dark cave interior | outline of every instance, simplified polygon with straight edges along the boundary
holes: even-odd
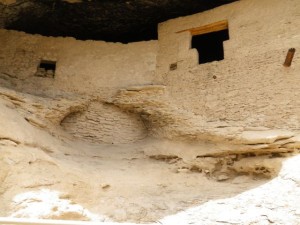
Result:
[[[64,37],[69,36],[81,40],[102,40],[112,42],[120,42],[125,43],[157,39],[157,24],[172,18],[189,15],[207,10],[235,1],[236,0],[132,0],[85,0],[75,3],[59,0],[45,0],[41,1],[35,0],[17,0],[15,4],[5,5],[0,3],[0,27],[7,29],[22,31],[32,34],[40,34],[45,36]]]

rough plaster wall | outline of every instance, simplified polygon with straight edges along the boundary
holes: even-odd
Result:
[[[171,96],[178,103],[178,107],[206,117],[208,122],[221,120],[232,126],[254,127],[260,126],[295,129],[299,129],[300,101],[299,83],[300,79],[300,2],[296,0],[281,1],[277,0],[244,0],[209,11],[182,18],[176,19],[160,24],[159,29],[159,55],[158,53],[156,83],[161,83],[167,85]],[[190,49],[191,36],[188,31],[176,35],[176,31],[197,27],[227,19],[229,24],[230,41],[224,42],[225,60],[198,65],[197,60],[198,55],[195,49]],[[293,47],[297,49],[291,68],[286,68],[282,66],[288,49]],[[178,62],[178,69],[174,71],[169,71],[169,64]]]
[[[157,41],[141,42],[129,44],[112,43],[108,43],[101,41],[79,41],[72,38],[59,38],[45,37],[38,35],[30,35],[20,32],[0,30],[0,41],[1,45],[0,54],[0,77],[10,76],[15,78],[14,86],[27,91],[31,89],[55,89],[85,93],[86,94],[100,95],[106,93],[106,89],[113,90],[130,85],[138,85],[151,83],[156,64],[157,45]],[[56,60],[57,64],[55,79],[35,77],[34,75],[41,59]],[[22,82],[17,82],[19,78]]]
[[[130,85],[141,85],[151,83],[156,65],[157,41],[142,42],[125,45],[118,43],[109,43],[98,41],[79,41],[72,38],[59,38],[45,37],[38,35],[30,35],[20,32],[0,30],[0,41],[1,45],[0,54],[0,85],[20,91],[42,96],[52,95],[57,97],[61,96],[65,97],[65,92],[70,92],[77,95],[84,100],[88,104],[95,99],[99,99],[103,101],[109,100],[120,88]],[[114,106],[106,106],[101,103],[92,103],[87,109],[83,109],[82,113],[67,117],[62,124],[66,131],[78,138],[93,142],[104,143],[127,143],[136,141],[145,137],[147,132],[139,116],[127,114]],[[47,78],[34,76],[41,59],[57,61],[56,68],[55,78]]]
[[[99,102],[92,102],[89,106],[87,110],[83,112],[73,113],[68,116],[63,120],[61,124],[66,131],[72,134],[76,137],[80,139],[96,143],[106,143],[110,144],[123,143],[130,143],[145,138],[147,134],[146,128],[140,118],[136,115],[127,113],[122,111],[115,106],[111,105],[104,104]]]

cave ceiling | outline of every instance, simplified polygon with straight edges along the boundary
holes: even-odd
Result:
[[[192,14],[215,8],[215,7],[235,1],[236,0],[64,0],[0,0],[0,28],[22,31],[33,34],[39,34],[47,36],[70,36],[82,40],[101,40],[126,43],[130,42],[157,39],[157,24],[169,19]]]

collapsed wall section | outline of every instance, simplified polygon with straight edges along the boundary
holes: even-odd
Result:
[[[61,124],[64,129],[75,137],[79,139],[86,140],[93,143],[103,143],[110,144],[127,143],[131,143],[142,139],[147,136],[147,131],[140,117],[134,114],[127,113],[122,111],[115,106],[107,104],[103,104],[99,102],[91,102],[86,111],[73,113],[64,118]]]

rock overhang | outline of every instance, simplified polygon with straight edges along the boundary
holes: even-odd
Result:
[[[128,43],[129,42],[157,39],[157,24],[169,19],[201,12],[225,4],[235,1],[236,0],[215,0],[211,1],[203,0],[188,0],[184,1],[176,0],[166,0],[162,1],[154,0],[126,0],[128,1],[120,0],[105,1],[95,0],[47,0],[43,1],[31,0],[2,0],[0,3],[0,27],[2,28],[22,31],[33,34],[39,34],[47,36],[69,36],[84,40],[99,40]]]

